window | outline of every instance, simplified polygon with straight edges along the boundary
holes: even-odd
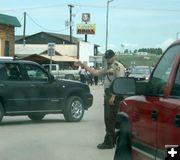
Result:
[[[47,72],[45,72],[40,68],[34,65],[28,64],[24,66],[26,67],[25,68],[27,72],[28,78],[29,80],[34,81],[48,81],[48,75],[45,73]]]
[[[18,80],[22,80],[23,78],[19,65],[15,63],[7,63],[6,65],[5,63],[5,67],[6,73],[8,78],[6,79],[14,81]]]
[[[7,72],[6,68],[4,64],[0,64],[0,80],[7,80],[8,78]]]
[[[180,65],[179,68],[177,72],[175,81],[172,91],[172,95],[175,96],[180,96]]]
[[[150,84],[150,93],[153,94],[163,94],[165,86],[166,86],[167,82],[168,79],[171,72],[172,67],[177,54],[180,52],[180,45],[176,45],[168,49],[164,55],[164,56],[161,60],[156,69],[152,77]]]

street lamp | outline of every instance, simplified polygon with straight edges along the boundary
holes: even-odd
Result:
[[[107,50],[108,40],[108,23],[109,9],[109,3],[115,0],[108,0],[107,3],[107,8],[106,21],[106,39],[105,52]]]
[[[180,32],[177,32],[176,35],[176,40],[178,40],[178,34],[180,34]]]

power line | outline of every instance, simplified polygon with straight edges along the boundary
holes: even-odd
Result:
[[[0,12],[10,12],[13,11],[11,12],[18,11],[31,10],[41,9],[54,8],[64,7],[67,5],[50,5],[48,6],[42,6],[34,7],[20,8],[10,9],[4,10],[0,10]]]
[[[170,8],[166,9],[168,8],[163,9],[151,8],[146,8],[130,7],[115,6],[111,6],[111,9],[127,10],[133,10],[141,12],[142,11],[150,11],[165,12],[180,12],[180,10],[176,9],[168,9]],[[43,9],[52,8],[67,7],[67,5],[65,4],[57,4],[57,5],[41,6],[36,7],[22,8],[12,9],[4,10],[0,10],[0,12],[9,12],[13,11],[11,12],[18,11],[30,10]],[[104,5],[95,5],[79,4],[74,4],[75,7],[81,7],[81,8],[83,7],[86,8],[84,7],[88,8],[86,7],[91,8],[101,8],[105,9],[107,7]]]
[[[60,30],[54,30],[48,29],[39,24],[28,14],[27,13],[28,18],[36,25],[40,28],[47,31],[54,32],[61,32],[67,30],[69,28],[67,28]]]
[[[126,7],[114,6],[111,6],[111,9],[116,9],[125,10],[129,10],[144,11],[153,11],[168,12],[180,12],[180,10],[174,9],[163,9],[149,8],[140,8],[136,7],[132,8],[134,7],[128,7],[130,8]],[[97,8],[106,8],[106,6],[100,5],[87,5],[75,4],[75,6],[82,7]]]

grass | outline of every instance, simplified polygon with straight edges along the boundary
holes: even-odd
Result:
[[[125,67],[128,67],[132,65],[144,65],[151,66],[155,66],[158,61],[160,57],[161,56],[153,55],[144,56],[132,55],[117,55],[117,60],[121,62]]]

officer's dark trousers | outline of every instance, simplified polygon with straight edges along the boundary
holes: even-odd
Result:
[[[105,93],[104,100],[104,119],[105,123],[106,133],[104,140],[104,143],[112,145],[111,144],[115,145],[114,144],[115,140],[115,130],[116,118],[119,106],[118,107],[118,103],[117,103],[114,105],[109,105],[109,100],[111,96],[112,95],[109,95]]]

